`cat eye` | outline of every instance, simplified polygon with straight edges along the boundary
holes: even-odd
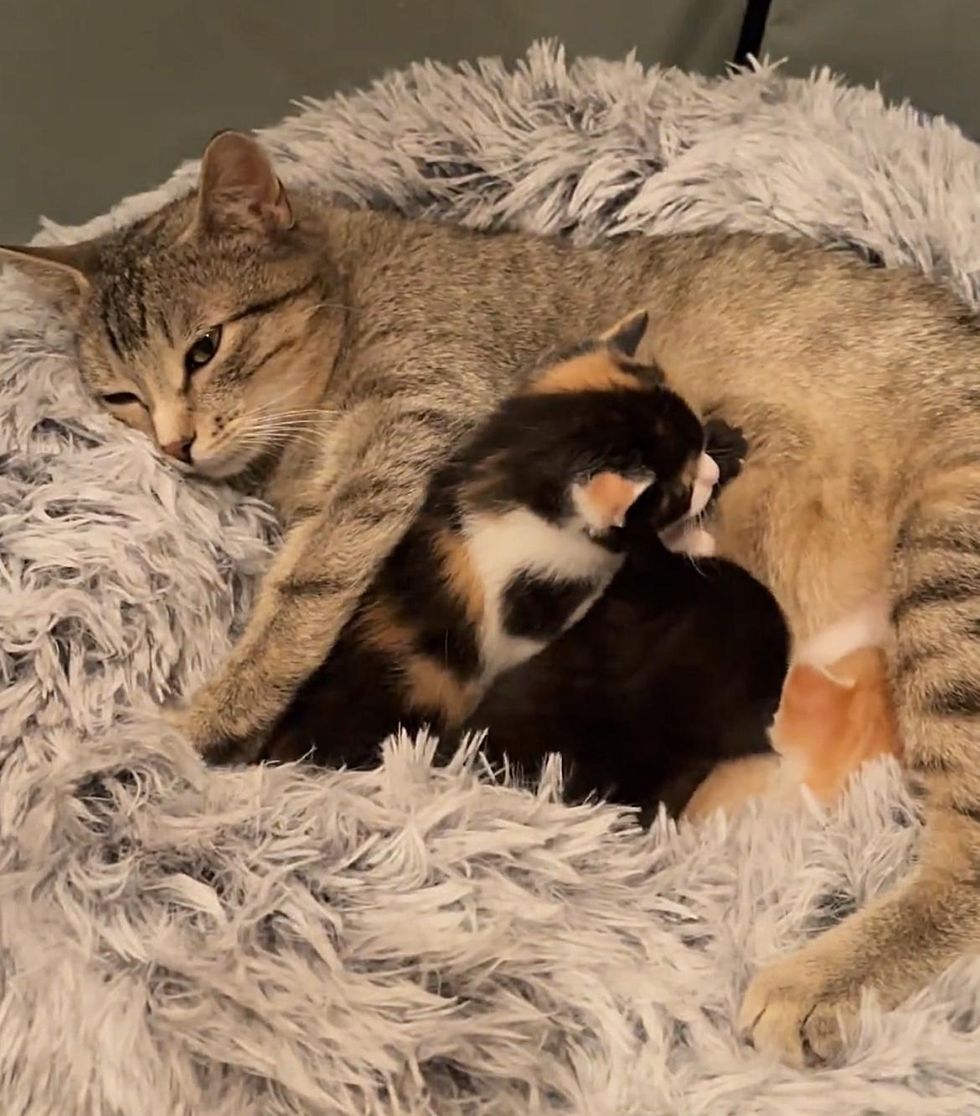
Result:
[[[218,350],[222,334],[222,326],[215,326],[196,339],[187,351],[184,358],[184,364],[185,372],[189,375],[208,364],[213,358]]]
[[[102,402],[108,405],[114,406],[118,406],[136,403],[141,405],[141,400],[134,393],[128,392],[115,392],[101,395]]]

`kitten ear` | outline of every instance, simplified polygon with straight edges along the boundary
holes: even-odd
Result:
[[[609,471],[596,474],[586,482],[576,483],[572,486],[572,504],[592,531],[602,533],[613,527],[622,527],[626,514],[638,498],[653,481],[652,477],[644,481],[628,478]]]
[[[649,320],[648,311],[642,310],[633,313],[622,319],[609,329],[600,335],[600,339],[627,356],[633,357],[646,332]]]
[[[10,264],[22,271],[41,287],[51,302],[61,310],[70,314],[76,311],[91,288],[90,279],[97,271],[97,239],[64,246],[0,246],[0,265]]]
[[[852,680],[839,678],[822,666],[803,661],[795,663],[791,666],[784,683],[781,705],[805,715],[820,716],[826,714],[839,705],[853,689],[855,684]]]
[[[853,685],[836,678],[821,667],[805,662],[797,662],[791,666],[785,679],[779,707],[770,732],[770,738],[775,750],[785,755],[803,752],[839,737],[843,731],[853,691]]]
[[[268,155],[254,139],[241,133],[226,131],[213,136],[204,154],[200,174],[194,232],[205,235],[248,235],[267,236],[289,229],[294,223],[293,213],[285,190],[275,173]]]

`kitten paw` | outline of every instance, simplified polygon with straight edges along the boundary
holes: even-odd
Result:
[[[798,1067],[811,1067],[839,1062],[844,1052],[845,1041],[855,1022],[860,996],[860,986],[833,980],[833,966],[810,958],[805,948],[766,967],[752,980],[744,998],[738,1020],[739,1036],[758,1051]]]
[[[740,427],[730,425],[721,419],[713,418],[705,422],[706,452],[718,463],[720,476],[717,488],[720,488],[739,475],[749,450],[748,443]]]

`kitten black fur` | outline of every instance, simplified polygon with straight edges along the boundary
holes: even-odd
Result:
[[[507,399],[433,479],[421,512],[384,564],[328,658],[301,689],[273,731],[264,758],[301,758],[331,765],[365,766],[376,762],[379,742],[400,726],[412,732],[424,726],[443,734],[456,727],[479,700],[487,680],[473,603],[446,572],[445,547],[465,549],[467,516],[495,517],[520,508],[555,526],[577,521],[571,486],[604,472],[651,482],[643,494],[644,520],[654,534],[686,512],[691,500],[691,467],[703,450],[705,434],[700,422],[684,401],[664,386],[660,369],[640,364],[607,343],[587,349],[588,388],[529,391]],[[611,573],[568,580],[543,577],[517,563],[499,606],[505,632],[545,645],[571,623],[578,609],[607,585]],[[625,536],[619,528],[591,538],[605,552],[618,552]],[[577,383],[573,361],[559,366]]]
[[[722,760],[771,751],[767,731],[777,707],[788,664],[789,638],[786,622],[772,594],[738,565],[719,559],[692,560],[667,551],[654,532],[644,530],[645,542],[629,541],[625,565],[586,616],[534,658],[498,678],[462,731],[488,730],[484,753],[534,776],[549,753],[561,754],[566,778],[565,793],[570,802],[593,796],[641,807],[641,821],[649,824],[660,801],[676,816],[700,782]],[[443,745],[448,755],[456,739]]]
[[[557,751],[567,763],[566,793],[571,800],[597,795],[641,807],[647,821],[661,800],[676,814],[713,765],[724,759],[769,750],[767,734],[786,673],[789,641],[785,621],[772,595],[741,568],[722,560],[693,560],[667,551],[658,532],[687,512],[691,497],[689,466],[705,446],[718,463],[722,484],[738,473],[747,448],[740,432],[712,419],[704,428],[685,403],[663,385],[662,373],[603,343],[590,342],[555,359],[566,380],[561,390],[529,391],[510,397],[434,477],[419,516],[387,560],[326,661],[304,685],[271,736],[264,759],[306,759],[331,766],[368,767],[377,763],[379,742],[400,726],[413,733],[426,726],[441,736],[440,759],[450,756],[463,732],[488,728],[487,755],[534,775],[547,755]],[[573,628],[567,625],[600,587],[595,581],[537,577],[518,563],[500,603],[501,620],[509,635],[533,639],[545,649],[481,690],[481,643],[471,601],[447,571],[446,546],[458,556],[465,549],[467,517],[524,509],[557,526],[576,514],[570,495],[572,483],[605,472],[655,481],[636,499],[622,527],[612,527],[595,541],[626,559],[604,594]],[[584,387],[578,386],[576,360],[583,360]]]

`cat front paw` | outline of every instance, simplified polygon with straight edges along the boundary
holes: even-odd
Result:
[[[226,721],[218,715],[204,692],[189,704],[177,704],[163,708],[164,720],[177,730],[205,762],[215,765],[225,765],[253,762],[258,756],[264,744],[264,735],[251,733],[243,736],[236,736]]]
[[[760,971],[750,984],[741,1007],[738,1023],[739,1035],[759,1052],[799,1068],[839,1063],[844,1052],[846,1040],[853,1031],[860,1002],[860,982],[840,979],[831,958],[822,957],[819,952],[803,949],[780,959]]]

